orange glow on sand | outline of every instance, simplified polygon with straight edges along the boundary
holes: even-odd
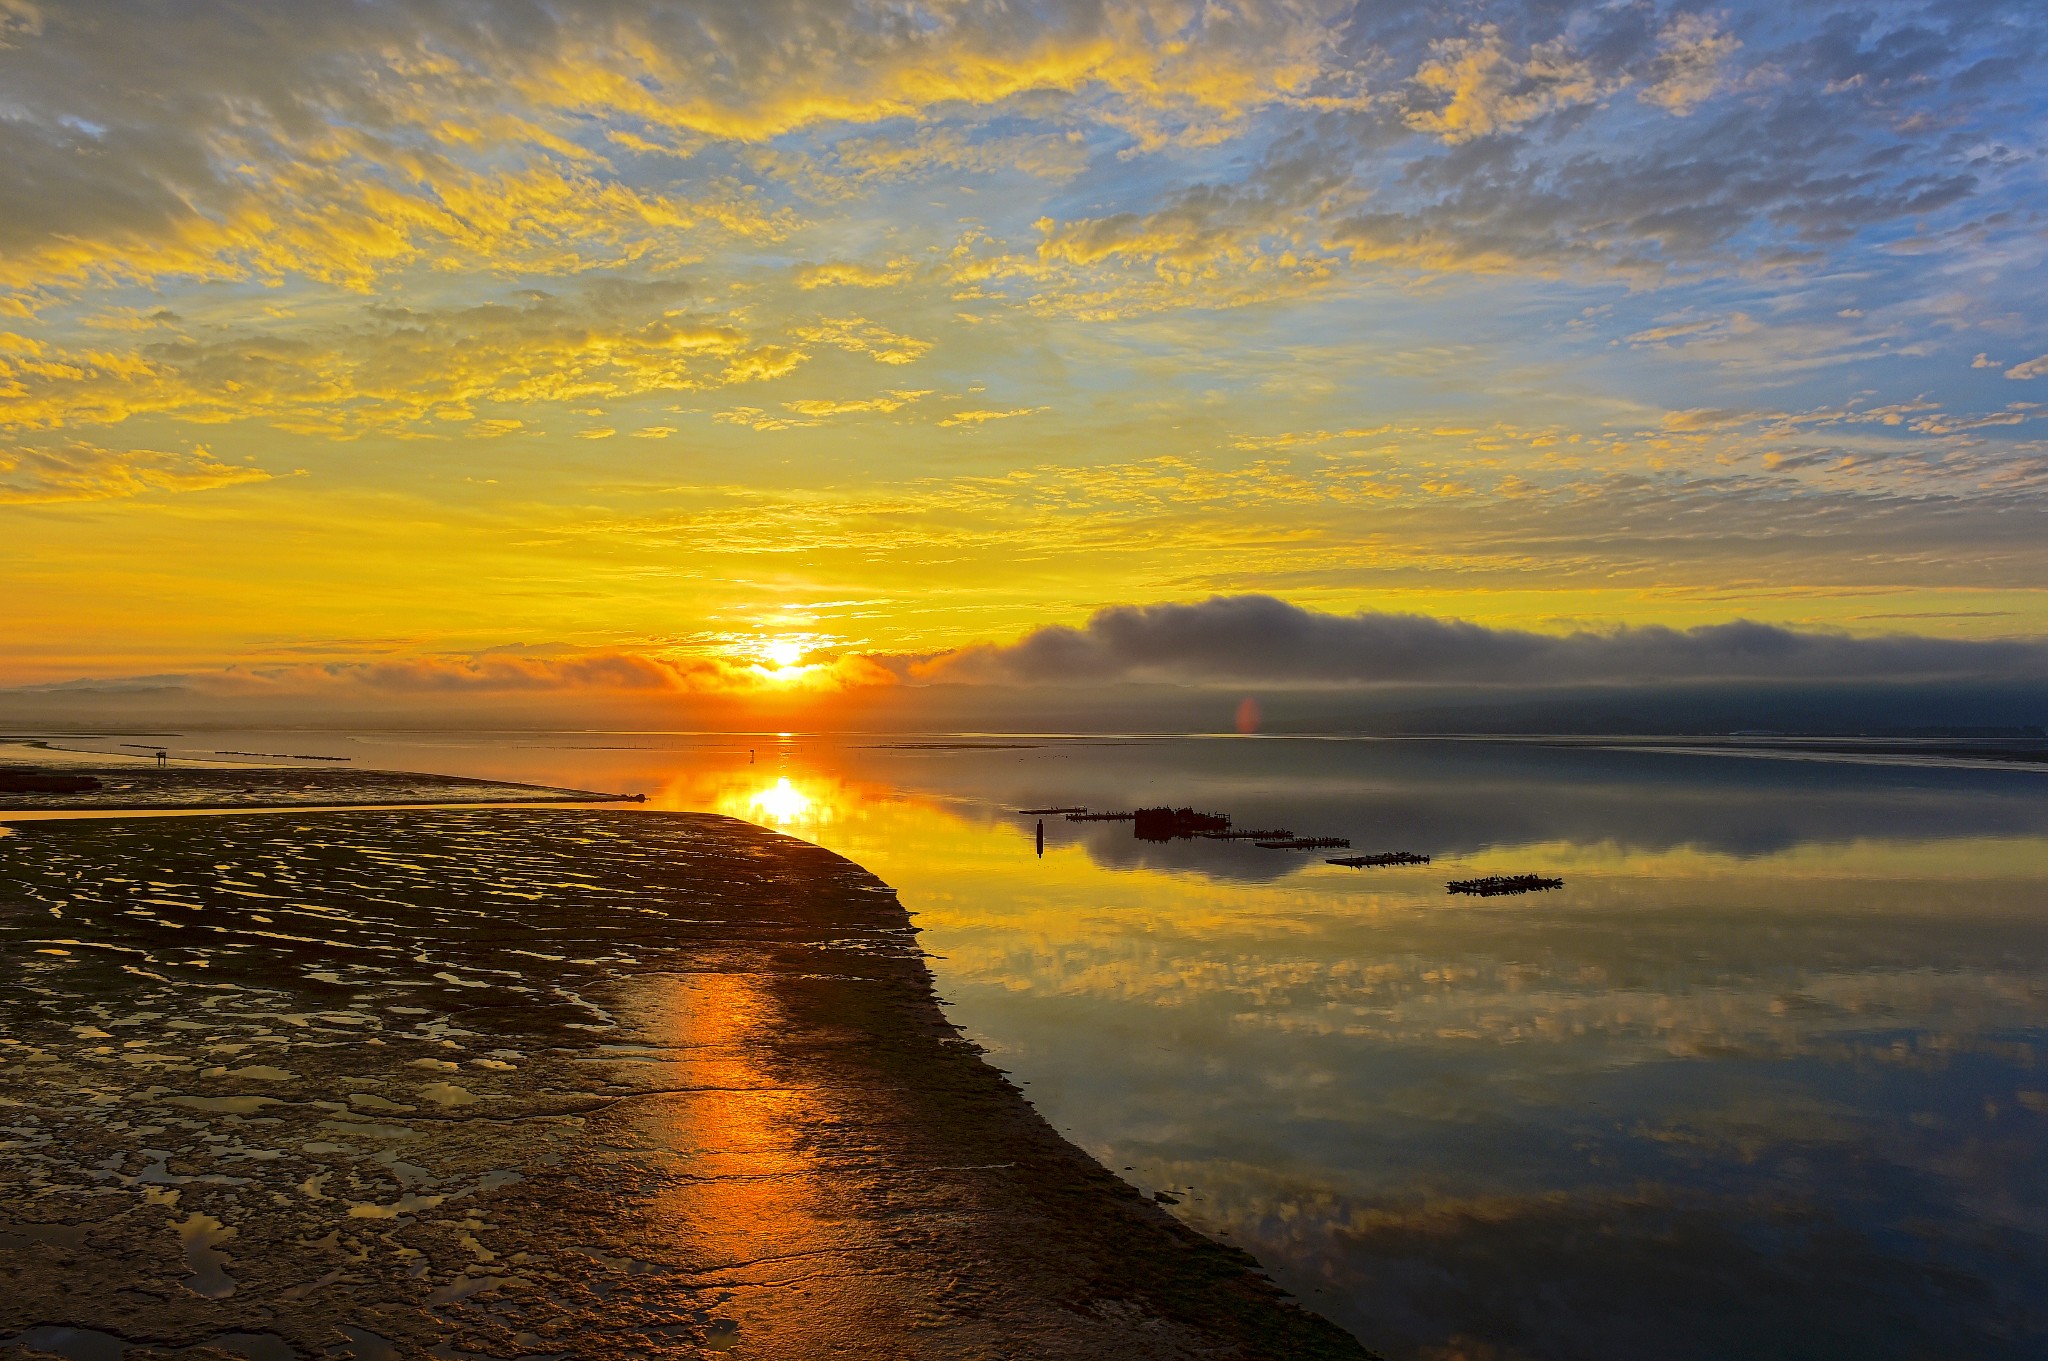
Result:
[[[815,1151],[807,1147],[806,1131],[832,1123],[836,1114],[824,1091],[798,1073],[765,1070],[756,1059],[761,1030],[781,1023],[781,1004],[758,979],[733,974],[705,973],[656,980],[633,1000],[640,1019],[668,1055],[662,1080],[677,1091],[644,1103],[636,1117],[640,1157],[665,1160],[682,1178],[681,1187],[660,1196],[651,1219],[667,1244],[687,1244],[696,1260],[713,1264],[720,1286],[759,1286],[774,1275],[774,1265],[800,1256],[813,1265],[872,1245],[855,1240],[851,1224],[828,1205]],[[747,1290],[726,1311],[741,1317],[744,1332],[789,1335],[824,1318],[840,1334],[852,1327],[854,1306],[844,1290],[816,1286],[805,1292]]]

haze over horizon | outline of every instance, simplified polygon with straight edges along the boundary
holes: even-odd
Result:
[[[687,722],[853,724],[874,713],[1119,715],[1177,686],[1192,724],[1238,693],[1319,696],[1360,715],[1471,693],[1859,694],[1904,722],[2025,722],[2048,667],[2047,332],[2042,304],[2043,10],[2014,0],[1811,5],[1044,1],[1029,4],[419,0],[339,6],[0,2],[0,571],[0,723],[120,714],[622,714]]]

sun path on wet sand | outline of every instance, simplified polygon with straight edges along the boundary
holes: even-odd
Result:
[[[1244,1254],[1196,1234],[1062,1140],[942,1016],[910,919],[892,890],[850,862],[808,843],[721,816],[576,809],[411,810],[26,822],[0,838],[0,1353],[102,1358],[692,1357],[717,1352],[780,1358],[1302,1358],[1366,1356],[1350,1336],[1288,1302]]]

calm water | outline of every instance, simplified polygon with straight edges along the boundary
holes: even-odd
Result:
[[[2048,1345],[2048,774],[1446,742],[959,739],[960,744],[636,736],[319,736],[233,733],[177,739],[172,749],[344,753],[362,763],[648,792],[650,807],[710,808],[778,826],[847,854],[897,886],[917,917],[954,1014],[1062,1131],[1141,1187],[1178,1193],[1177,1214],[1245,1246],[1305,1300],[1394,1358],[2042,1357]],[[1230,812],[1238,824],[1352,837],[1355,851],[1410,849],[1437,857],[1430,867],[1352,871],[1300,854],[1205,842],[1139,843],[1126,824],[1047,823],[1043,857],[1017,808],[1050,803],[1116,808],[1167,801]],[[1487,900],[1446,896],[1446,878],[1493,871],[1560,874],[1562,891]]]

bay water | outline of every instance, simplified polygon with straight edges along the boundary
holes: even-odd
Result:
[[[2041,1357],[2048,1342],[2048,771],[1955,763],[1691,754],[1643,744],[1329,738],[398,733],[199,732],[158,739],[180,758],[255,751],[644,794],[647,808],[721,811],[824,844],[893,883],[918,924],[951,1015],[1065,1135],[1193,1224],[1242,1246],[1306,1303],[1392,1358]],[[1019,814],[1048,805],[1120,811],[1156,804],[1228,814],[1234,826],[1349,838],[1351,850],[1275,851],[1243,842],[1138,840],[1131,824]],[[1448,880],[1494,873],[1554,875],[1561,889],[1488,899],[1448,894]],[[1427,866],[1350,869],[1327,857],[1398,850],[1430,855]]]

